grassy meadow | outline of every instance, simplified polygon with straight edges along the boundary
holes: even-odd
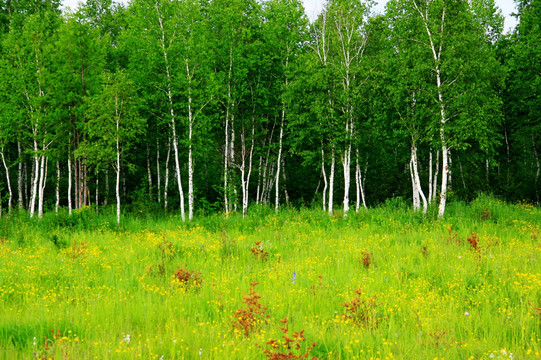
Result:
[[[437,220],[432,210],[427,217],[411,212],[409,205],[399,200],[343,218],[339,213],[333,218],[318,210],[284,210],[277,214],[268,209],[256,208],[245,220],[237,214],[200,217],[185,225],[179,217],[127,216],[120,227],[114,226],[114,215],[95,215],[94,209],[83,209],[69,217],[63,213],[30,220],[23,214],[4,215],[0,221],[0,359],[268,359],[539,359],[541,355],[541,209],[527,204],[506,204],[489,197],[482,197],[468,205],[458,202],[450,204],[445,220]]]

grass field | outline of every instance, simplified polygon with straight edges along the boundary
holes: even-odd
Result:
[[[452,203],[444,221],[411,213],[407,204],[397,200],[343,219],[339,213],[333,218],[318,210],[285,210],[277,214],[266,209],[255,209],[244,221],[238,214],[201,217],[186,225],[179,218],[125,217],[121,228],[114,227],[114,218],[86,209],[72,215],[46,216],[42,221],[30,220],[20,213],[0,219],[0,359],[313,359],[535,359],[541,357],[541,209],[525,204],[506,204],[484,196],[470,204]]]

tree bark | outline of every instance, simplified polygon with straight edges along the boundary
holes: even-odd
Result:
[[[159,139],[156,139],[156,160],[157,188],[157,197],[158,203],[161,203],[161,183],[160,162],[160,148]]]
[[[418,163],[417,148],[416,144],[414,140],[412,140],[411,153],[412,176],[413,180],[414,188],[414,210],[418,210],[420,208],[420,204],[419,197],[421,198],[423,205],[423,214],[426,214],[427,210],[427,200],[424,193],[422,189],[421,183],[418,170]],[[417,196],[417,208],[415,208],[415,196]]]
[[[17,141],[18,159],[18,184],[17,182],[18,188],[18,208],[23,210],[24,206],[23,183],[23,163],[24,161],[22,156],[22,152],[21,145],[20,141]]]
[[[55,193],[56,197],[55,204],[55,211],[57,214],[59,210],[60,196],[60,180],[61,176],[60,167],[60,163],[57,159],[56,164],[56,182]]]
[[[67,168],[68,166],[68,188],[67,192],[68,202],[68,212],[70,216],[72,213],[72,168],[71,159],[71,155],[68,151]]]
[[[146,157],[147,163],[147,172],[148,190],[148,194],[150,202],[152,202],[153,198],[152,185],[152,173],[151,169],[150,152],[150,148],[148,142],[146,147],[147,155],[147,159]]]
[[[165,169],[164,190],[164,210],[167,210],[168,204],[168,195],[169,175],[169,165],[171,150],[171,138],[169,138],[168,143],[168,147],[165,164]]]
[[[161,15],[158,8],[158,3],[156,3],[156,10],[158,15],[158,19],[161,32],[161,44],[165,65],[167,84],[167,93],[170,116],[171,116],[171,126],[174,155],[175,171],[179,194],[179,198],[181,217],[184,222],[185,220],[184,192],[183,190],[181,178],[181,172],[179,160],[178,139],[176,131],[175,110],[174,112],[173,99],[171,86],[171,82],[170,68],[168,60],[168,54],[165,45],[165,32]]]
[[[328,211],[329,215],[333,215],[333,206],[334,186],[335,164],[336,161],[335,156],[335,149],[333,144],[331,152],[331,165],[329,177],[329,184],[328,205]]]
[[[8,204],[8,211],[11,212],[12,206],[13,196],[10,178],[10,172],[5,159],[4,146],[2,146],[1,151],[1,155],[2,161],[6,174],[6,178],[8,191],[9,195]]]

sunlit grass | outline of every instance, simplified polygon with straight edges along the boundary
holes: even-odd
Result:
[[[414,214],[398,201],[344,218],[339,214],[331,218],[317,210],[285,210],[278,214],[255,209],[246,220],[237,214],[203,217],[184,225],[179,218],[150,219],[125,218],[121,228],[114,227],[114,218],[94,215],[90,208],[70,218],[31,221],[20,214],[1,221],[0,279],[0,359],[264,359],[268,340],[275,339],[285,354],[281,319],[287,318],[288,335],[303,330],[306,340],[295,354],[303,354],[315,342],[307,358],[332,359],[510,359],[533,359],[541,357],[541,228],[541,210],[528,204],[509,205],[485,196],[468,205],[452,203],[444,221]],[[245,301],[255,280],[258,301],[265,309],[247,333],[234,324],[236,310],[248,308]],[[466,239],[475,235],[479,241],[477,251]]]

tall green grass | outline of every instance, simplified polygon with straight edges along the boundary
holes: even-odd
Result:
[[[376,208],[332,216],[315,209],[285,209],[276,214],[270,208],[253,208],[244,220],[240,214],[201,216],[186,224],[176,216],[135,213],[124,217],[117,228],[113,211],[86,209],[72,213],[48,214],[42,219],[29,219],[25,213],[13,213],[0,219],[0,359],[266,359],[265,349],[287,354],[281,320],[287,318],[288,336],[304,329],[300,350],[290,350],[295,355],[303,354],[315,342],[307,358],[332,359],[469,359],[537,359],[541,354],[541,210],[528,204],[507,204],[487,195],[468,204],[457,202],[449,204],[446,219],[437,219],[435,208],[425,216],[411,211],[408,204],[398,198]],[[233,325],[240,310],[251,311],[255,306],[247,301],[253,281],[260,282],[254,288],[263,313],[247,336]],[[173,276],[178,269],[191,276],[184,282]],[[277,339],[280,348],[272,350],[268,340]],[[253,256],[259,251],[267,254],[264,258]]]

